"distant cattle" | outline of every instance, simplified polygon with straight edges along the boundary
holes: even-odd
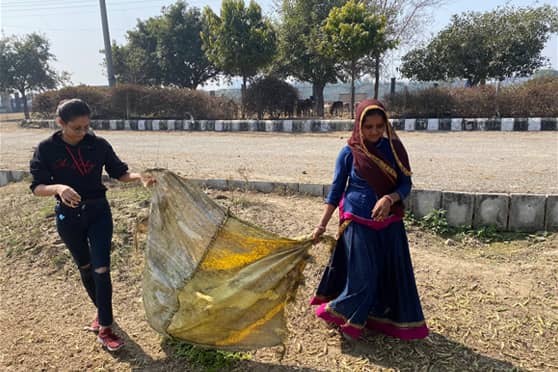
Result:
[[[331,105],[329,111],[330,115],[333,116],[339,116],[339,114],[342,114],[344,110],[344,106],[342,101],[334,101]]]
[[[309,97],[311,98],[303,99],[304,100],[299,99],[297,102],[296,112],[297,116],[301,117],[302,116],[311,116],[313,111],[314,101],[313,97]]]

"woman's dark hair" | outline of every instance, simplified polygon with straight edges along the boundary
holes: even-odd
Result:
[[[363,122],[366,118],[367,117],[377,115],[381,116],[386,124],[387,122],[387,116],[385,112],[384,111],[380,109],[375,108],[367,111],[366,112],[363,118]]]
[[[77,117],[84,116],[90,116],[91,112],[90,107],[83,100],[79,99],[68,99],[60,102],[57,108],[56,113],[57,117],[60,117],[66,124]]]

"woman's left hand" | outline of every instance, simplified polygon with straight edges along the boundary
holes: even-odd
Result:
[[[320,238],[326,230],[326,228],[322,226],[316,226],[312,234],[312,239],[314,244],[318,243],[320,239]]]
[[[389,215],[391,207],[391,202],[388,198],[384,197],[381,197],[376,203],[372,211],[372,219],[376,221],[383,221]]]

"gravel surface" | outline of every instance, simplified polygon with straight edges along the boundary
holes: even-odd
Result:
[[[309,183],[331,183],[335,159],[350,133],[342,132],[317,134],[176,132],[96,131],[100,135],[110,141],[121,158],[130,164],[133,171],[154,167],[164,167],[193,178],[220,178]],[[414,174],[413,181],[416,188],[455,191],[487,192],[558,193],[558,132],[449,132],[435,133],[413,132],[399,132],[400,136],[408,150]],[[34,146],[52,131],[47,129],[22,129],[13,124],[1,124],[0,129],[0,169],[26,169]]]

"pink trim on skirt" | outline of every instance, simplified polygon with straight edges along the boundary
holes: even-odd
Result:
[[[403,340],[422,339],[429,335],[429,330],[426,324],[417,327],[407,328],[398,327],[392,324],[378,321],[370,319],[369,318],[365,326],[369,329],[375,330],[385,334],[389,336],[395,337]]]
[[[315,310],[316,316],[321,319],[329,323],[339,326],[341,331],[351,337],[356,339],[360,338],[362,334],[362,330],[349,324],[347,324],[345,320],[327,311],[327,303],[323,303]]]
[[[326,299],[315,296],[310,300],[309,304],[312,305],[319,305],[329,302]]]
[[[327,308],[327,303],[323,303],[325,304],[320,305],[315,311],[316,316],[320,318],[329,323],[331,323],[335,324],[339,326],[345,324],[345,320],[341,318],[334,315],[327,311],[326,306]]]
[[[347,335],[355,339],[359,339],[362,335],[362,329],[353,326],[348,324],[346,324],[342,326],[341,325],[340,330]]]

